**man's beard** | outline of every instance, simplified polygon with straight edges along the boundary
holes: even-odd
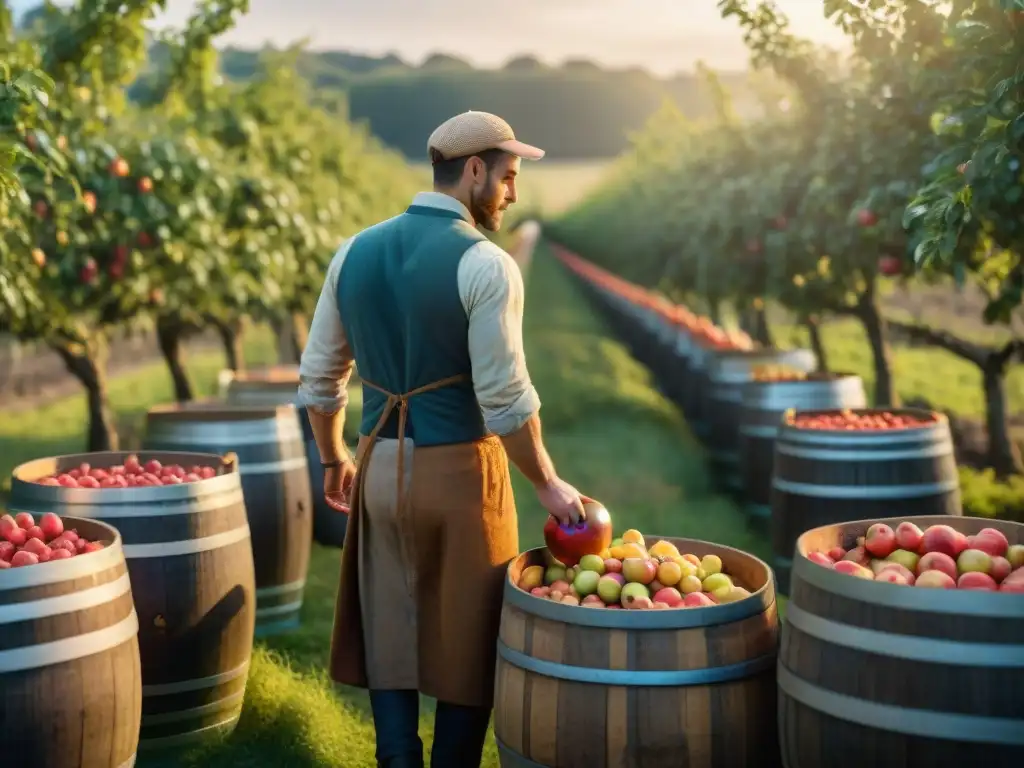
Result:
[[[494,187],[489,184],[484,189],[482,194],[478,196],[474,191],[470,189],[470,212],[475,222],[489,231],[497,232],[500,228],[500,218],[501,202],[487,204],[494,199]]]

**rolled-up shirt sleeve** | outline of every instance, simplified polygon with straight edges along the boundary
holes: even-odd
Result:
[[[325,414],[333,414],[346,407],[348,399],[347,385],[354,366],[354,358],[344,330],[337,301],[337,285],[343,261],[353,241],[351,237],[339,250],[329,265],[322,290],[316,306],[306,344],[301,357],[299,375],[298,403],[302,406],[311,407]]]
[[[459,292],[469,320],[468,341],[474,388],[487,427],[493,434],[506,435],[518,430],[541,407],[540,399],[530,379],[524,352],[522,326],[524,307],[524,288],[521,272],[511,256],[489,240],[473,246],[462,258],[458,272]]]

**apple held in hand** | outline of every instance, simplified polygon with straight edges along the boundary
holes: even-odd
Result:
[[[546,545],[552,556],[565,565],[572,566],[576,564],[586,555],[597,555],[610,546],[613,532],[610,516],[606,508],[598,502],[584,498],[584,508],[587,518],[574,525],[561,526],[555,518],[549,517],[544,527],[544,536]]]

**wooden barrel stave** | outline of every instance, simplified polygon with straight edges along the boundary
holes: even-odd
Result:
[[[524,567],[544,561],[539,549],[521,556],[510,568],[499,639],[494,724],[503,765],[566,768],[656,764],[690,766],[778,765],[774,669],[778,623],[770,572],[764,564],[738,551],[702,542],[668,539],[696,554],[718,553],[737,581],[757,588],[748,600],[715,608],[630,612],[564,606],[529,596],[513,585]]]
[[[1024,758],[1024,601],[1014,594],[918,589],[855,579],[815,565],[801,555],[840,544],[848,547],[873,521],[895,525],[906,519],[923,528],[943,523],[969,534],[988,526],[1000,529],[1012,543],[1024,543],[1024,525],[995,520],[930,516],[858,521],[819,528],[805,533],[796,544],[792,591],[779,655],[780,733],[785,762],[791,768],[827,764],[843,768],[866,765],[910,767],[980,765],[1019,765]]]
[[[880,431],[833,431],[798,429],[789,424],[781,424],[775,446],[771,495],[771,532],[775,570],[780,590],[787,594],[792,552],[798,537],[805,531],[818,527],[863,518],[866,512],[882,518],[897,513],[915,516],[936,514],[954,516],[962,515],[959,478],[948,420],[939,413],[936,422],[925,427]],[[925,417],[928,412],[915,409],[898,409],[893,412]]]
[[[133,765],[138,746],[142,699],[137,616],[120,536],[108,525],[68,517],[65,523],[87,537],[111,542],[103,550],[67,560],[5,571],[0,578],[0,713],[16,713],[0,717],[0,741],[6,755],[17,755],[18,765],[59,768],[120,768]]]
[[[708,425],[706,442],[712,466],[722,486],[739,493],[743,488],[739,449],[741,412],[744,386],[752,380],[755,366],[770,364],[784,365],[806,371],[812,370],[817,362],[813,353],[802,349],[788,350],[757,349],[753,350],[721,350],[714,353],[707,368],[707,379],[705,417]]]
[[[52,472],[56,467],[72,467],[88,461],[99,467],[123,462],[128,452],[74,455],[32,462],[16,469],[11,503],[35,514],[73,510],[76,517],[100,520],[117,527],[122,537],[140,626],[139,643],[143,674],[140,750],[184,746],[233,729],[240,715],[252,646],[255,594],[252,547],[237,467],[224,465],[225,474],[193,484],[166,487],[106,490],[64,489],[41,486],[26,481]],[[223,460],[216,455],[168,452],[141,452],[142,461],[154,458],[166,464],[215,466]],[[228,683],[212,683],[211,678],[231,677]]]
[[[746,512],[753,518],[767,520],[771,515],[771,485],[776,437],[784,414],[790,409],[801,409],[862,408],[866,406],[866,397],[861,378],[853,374],[841,373],[809,373],[807,379],[790,381],[751,381],[744,385],[741,397],[739,436],[739,453]]]
[[[296,403],[299,375],[297,366],[281,366],[276,368],[233,376],[224,387],[224,397],[229,404],[241,406],[265,406],[286,405]],[[305,443],[308,472],[313,510],[313,539],[324,546],[339,547],[343,545],[348,519],[347,515],[339,514],[328,505],[323,495],[324,473],[320,463],[320,456],[305,407],[296,407]]]
[[[249,524],[255,566],[256,606],[256,637],[293,629],[299,625],[312,537],[312,508],[305,450],[294,406],[241,407],[204,402],[179,406],[160,407],[150,410],[145,445],[155,449],[186,449],[217,452],[230,451],[238,456],[241,482]]]

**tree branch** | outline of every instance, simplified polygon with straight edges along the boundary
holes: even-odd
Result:
[[[974,364],[980,368],[984,368],[994,351],[993,349],[959,338],[944,330],[938,330],[921,325],[909,324],[890,319],[888,323],[891,328],[907,337],[929,345],[938,347]],[[1007,361],[1013,352],[1008,352]]]

